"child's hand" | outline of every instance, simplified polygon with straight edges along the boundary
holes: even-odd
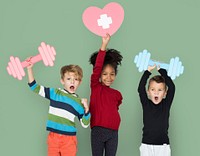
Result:
[[[160,68],[160,65],[157,65],[157,72]]]
[[[150,73],[156,66],[156,64],[152,65],[154,66],[148,66],[148,69],[147,69]]]
[[[31,63],[31,58],[33,57],[30,57],[25,60],[28,64],[27,69],[32,69],[33,65],[32,61]]]
[[[107,45],[111,37],[108,33],[107,33],[105,37],[102,37],[102,43]]]
[[[28,64],[27,69],[28,77],[28,81],[29,83],[33,82],[34,78],[33,69],[32,71],[33,64],[31,60],[32,57],[30,57],[25,60],[27,63]]]
[[[105,51],[108,44],[110,40],[111,36],[107,33],[105,37],[102,37],[102,43],[101,50]]]
[[[81,101],[82,105],[83,104],[85,111],[85,113],[88,113],[89,109],[88,102],[86,98],[82,98]]]

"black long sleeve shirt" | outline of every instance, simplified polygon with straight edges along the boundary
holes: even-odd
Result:
[[[175,86],[173,82],[170,77],[167,76],[167,73],[165,69],[161,69],[158,71],[165,79],[165,81],[168,88],[166,98],[162,100],[159,104],[155,104],[149,99],[148,98],[146,91],[146,86],[145,88],[148,79],[151,74],[149,71],[145,71],[142,77],[141,78],[138,89],[139,95],[143,110],[143,123],[144,125],[143,130],[143,134],[142,143],[154,145],[158,145],[169,144],[169,140],[168,133],[169,122],[170,108],[174,97],[175,91]]]

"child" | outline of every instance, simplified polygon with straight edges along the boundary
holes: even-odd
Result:
[[[117,50],[112,49],[106,50],[107,45],[110,39],[110,35],[107,33],[106,37],[102,37],[102,44],[100,49],[98,53],[96,52],[92,54],[89,61],[93,66],[93,72],[91,76],[91,92],[90,101],[91,123],[91,138],[92,156],[103,156],[104,150],[106,156],[115,156],[116,154],[118,142],[118,131],[120,123],[120,116],[118,110],[119,106],[122,102],[122,96],[120,92],[110,87],[114,81],[116,77],[117,71],[117,66],[121,63],[122,57]]]
[[[61,77],[60,81],[64,88],[65,89],[61,89],[47,88],[43,86],[37,84],[34,78],[32,68],[33,64],[29,61],[30,65],[27,68],[28,75],[29,85],[32,91],[50,100],[50,104],[49,108],[48,119],[46,126],[47,131],[49,131],[47,142],[48,144],[48,156],[76,156],[77,151],[77,147],[76,128],[74,119],[76,115],[79,119],[83,127],[86,128],[89,126],[90,121],[90,117],[89,108],[87,104],[87,99],[83,99],[79,98],[75,92],[78,88],[82,80],[83,75],[82,70],[78,65],[67,65],[62,67],[60,71]]]
[[[157,68],[158,72],[162,75],[157,75],[153,77],[149,80],[149,83],[147,93],[146,92],[145,85],[146,87],[147,80],[151,74],[151,71],[157,66],[155,65],[153,66],[149,66],[148,69],[144,73],[140,81],[138,89],[139,94],[141,103],[142,103],[143,113],[143,123],[144,125],[143,130],[143,134],[142,143],[140,147],[140,156],[170,156],[171,154],[168,135],[169,120],[170,108],[174,97],[175,91],[175,86],[173,82],[170,77],[167,76],[167,73],[165,69],[160,69],[159,65]]]

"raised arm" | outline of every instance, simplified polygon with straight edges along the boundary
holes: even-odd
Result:
[[[111,37],[110,37],[109,33],[108,35],[107,33],[105,37],[102,37],[102,44],[100,49],[103,51],[105,51],[109,42]]]
[[[27,61],[29,65],[27,67],[28,80],[28,84],[31,90],[37,94],[48,99],[50,99],[50,88],[47,88],[36,83],[33,72],[33,63],[27,59]]]
[[[31,59],[27,59],[27,61],[29,65],[27,67],[28,81],[30,83],[34,81],[34,76],[33,71],[32,67],[33,69],[33,63],[29,60]]]
[[[158,71],[165,79],[166,84],[168,88],[167,90],[167,94],[165,99],[169,102],[170,106],[172,102],[174,97],[175,91],[175,86],[171,78],[167,75],[167,71],[164,69],[160,68],[159,70],[158,68]]]
[[[148,79],[151,74],[151,72],[154,68],[155,70],[156,65],[152,66],[148,66],[148,69],[145,71],[144,72],[140,80],[138,88],[138,92],[140,97],[141,104],[143,105],[147,103],[146,100],[147,102],[148,98],[146,90],[146,84]]]
[[[138,91],[140,99],[142,105],[146,104],[146,103],[148,99],[147,93],[146,90],[146,84],[148,79],[151,74],[147,69],[146,72],[145,70],[140,80],[138,88]]]
[[[96,58],[95,64],[93,70],[93,72],[91,76],[91,87],[92,87],[100,83],[99,81],[99,77],[100,78],[103,66],[104,60],[106,53],[106,49],[108,44],[110,40],[110,35],[108,34],[104,37],[102,37],[102,43],[99,51]]]

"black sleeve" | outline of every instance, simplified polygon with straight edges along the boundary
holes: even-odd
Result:
[[[147,69],[143,74],[140,80],[138,88],[138,92],[139,94],[140,100],[142,104],[143,105],[147,103],[148,97],[146,91],[146,84],[148,79],[151,74]]]
[[[165,98],[168,104],[171,105],[174,97],[175,91],[175,86],[171,78],[167,75],[167,71],[164,69],[159,69],[159,71],[158,71],[161,75],[162,76],[166,79],[165,80],[167,87],[168,87],[167,92],[166,98]]]

